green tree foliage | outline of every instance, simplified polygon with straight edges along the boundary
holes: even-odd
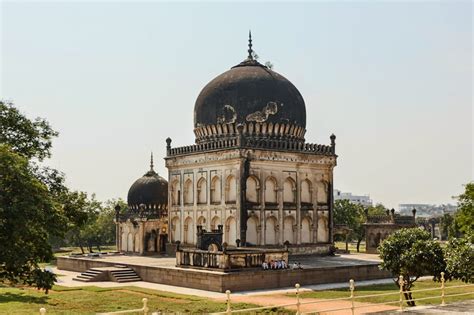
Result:
[[[0,101],[0,144],[6,144],[15,152],[29,159],[34,158],[41,160],[51,155],[52,144],[51,139],[59,134],[52,129],[47,121],[41,118],[37,118],[32,121],[23,115],[9,102]]]
[[[366,216],[377,215],[385,215],[385,207],[380,204],[366,208],[365,209],[362,205],[353,203],[348,200],[343,199],[341,200],[336,200],[334,203],[334,209],[333,213],[334,219],[334,223],[337,224],[347,225],[352,231],[352,235],[349,237],[356,239],[357,243],[357,252],[359,252],[360,245],[361,241],[365,238],[365,228],[363,224],[366,222]]]
[[[0,195],[0,281],[4,282],[33,284],[47,291],[51,288],[55,277],[46,271],[40,269],[39,262],[49,261],[53,256],[49,240],[50,235],[62,235],[66,222],[65,218],[56,202],[51,196],[46,185],[40,181],[30,167],[26,158],[14,152],[7,145],[0,145]]]
[[[455,216],[455,220],[461,232],[466,235],[474,233],[474,182],[471,182],[465,185],[465,192],[458,197],[458,208]]]
[[[448,243],[445,249],[446,270],[452,278],[460,280],[467,283],[474,283],[474,253],[473,234],[468,237],[462,238],[452,238]]]
[[[435,280],[440,280],[440,273],[446,269],[446,265],[444,259],[443,251],[439,243],[431,239],[431,234],[421,228],[412,228],[408,229],[401,229],[392,234],[382,242],[378,249],[382,261],[381,268],[390,271],[398,287],[398,278],[401,274],[404,278],[403,291],[406,291],[405,296],[408,305],[415,306],[415,302],[411,300],[412,296],[410,291],[415,281],[420,277],[426,275],[433,275]]]
[[[448,213],[446,213],[441,217],[440,222],[440,227],[441,239],[448,239],[448,237],[450,237],[452,233],[450,230],[452,225],[454,221],[454,219],[452,215]]]

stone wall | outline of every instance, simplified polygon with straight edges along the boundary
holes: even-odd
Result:
[[[369,262],[365,265],[358,265],[296,270],[250,270],[238,272],[227,272],[178,268],[171,268],[126,264],[131,268],[145,281],[163,284],[220,292],[230,290],[234,292],[238,291],[292,287],[297,283],[305,285],[319,284],[341,282],[348,282],[350,278],[359,281],[386,278],[390,277],[389,272],[378,269],[378,264]],[[116,263],[107,262],[91,259],[64,257],[58,257],[57,264],[59,269],[81,272],[94,267],[102,267],[115,265]]]

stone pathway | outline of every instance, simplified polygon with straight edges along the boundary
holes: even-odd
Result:
[[[327,314],[336,315],[351,314],[351,309],[337,311],[325,312],[323,310],[351,307],[351,301],[328,301],[321,299],[306,298],[299,301],[301,302],[300,309],[301,312],[318,312],[318,314]],[[240,302],[245,303],[250,303],[263,306],[273,306],[296,303],[296,298],[283,295],[278,295],[272,294],[270,295],[248,296],[237,296],[231,297],[231,303],[236,303]],[[369,312],[377,312],[389,310],[396,310],[397,306],[383,305],[373,305],[363,308],[355,309],[355,314],[365,314]],[[296,306],[288,306],[287,309],[296,310]],[[226,298],[218,298],[217,301],[225,302]],[[356,302],[355,305],[368,305],[368,303],[360,303]]]
[[[474,300],[470,300],[466,301],[458,302],[444,306],[420,306],[412,308],[405,308],[405,311],[402,313],[407,315],[430,314],[458,315],[474,314]],[[386,311],[382,312],[378,312],[375,314],[386,315],[392,315],[399,314],[399,312],[393,311]]]

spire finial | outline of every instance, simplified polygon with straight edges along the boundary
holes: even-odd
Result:
[[[249,34],[248,45],[249,49],[248,50],[248,55],[249,53],[248,58],[249,60],[253,60],[254,58],[253,56],[252,43],[251,30],[249,30]]]
[[[151,171],[153,171],[154,164],[153,161],[153,152],[151,152],[150,167]]]

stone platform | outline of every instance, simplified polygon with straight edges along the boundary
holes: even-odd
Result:
[[[357,281],[387,278],[391,275],[378,269],[379,262],[375,255],[360,255],[344,255],[333,257],[307,256],[290,256],[289,263],[299,262],[303,268],[295,270],[288,269],[282,270],[263,270],[259,268],[226,272],[221,270],[181,268],[176,266],[176,259],[165,257],[151,257],[120,255],[104,255],[100,257],[58,257],[57,262],[58,269],[83,272],[91,268],[104,267],[119,265],[131,268],[140,276],[143,281],[198,289],[217,292],[224,292],[229,289],[233,292],[264,289],[291,287],[298,283],[302,285],[308,285],[343,282],[353,279]]]

